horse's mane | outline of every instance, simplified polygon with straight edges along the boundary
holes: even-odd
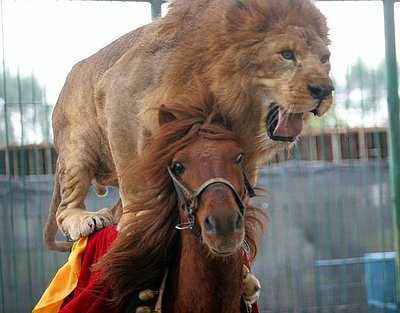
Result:
[[[118,308],[123,307],[128,299],[145,289],[158,287],[159,282],[172,259],[179,249],[177,245],[177,234],[175,227],[179,221],[178,202],[172,182],[167,172],[167,168],[174,154],[201,136],[215,140],[234,140],[241,143],[241,138],[230,130],[229,121],[215,111],[215,99],[203,89],[198,86],[196,90],[189,93],[191,95],[173,104],[165,106],[160,109],[175,116],[174,121],[163,125],[151,138],[149,144],[137,160],[125,170],[121,178],[123,192],[127,194],[134,194],[133,201],[129,206],[124,208],[124,212],[139,214],[127,223],[108,252],[99,260],[94,269],[100,271],[101,282],[109,287],[112,291],[114,304]],[[246,208],[245,225],[246,240],[250,247],[250,260],[254,259],[256,252],[256,233],[258,226],[262,226],[259,217],[261,209],[250,205]]]

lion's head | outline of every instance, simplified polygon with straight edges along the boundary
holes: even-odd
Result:
[[[182,86],[194,85],[192,77],[200,77],[216,97],[219,108],[224,114],[232,119],[234,127],[254,148],[254,159],[268,159],[278,151],[290,147],[302,130],[304,123],[311,115],[322,116],[332,105],[333,82],[329,76],[330,62],[328,31],[325,18],[310,0],[220,0],[198,1],[176,0],[166,20],[176,20],[177,16],[185,16],[185,30],[181,30],[179,39],[173,52],[163,82],[164,90],[156,91],[164,97],[172,99],[183,93]],[[255,151],[262,151],[263,155]],[[177,22],[176,27],[181,27]]]
[[[330,53],[327,47],[329,43],[328,34],[325,18],[309,0],[283,0],[275,1],[253,0],[238,1],[229,8],[225,16],[226,33],[230,33],[231,47],[236,46],[235,56],[235,62],[230,65],[238,72],[242,72],[247,79],[247,89],[254,95],[248,95],[252,100],[251,106],[260,102],[262,119],[265,129],[265,134],[270,138],[277,141],[293,141],[300,133],[303,127],[303,122],[311,113],[320,117],[332,106],[332,92],[334,88],[333,83],[329,76],[330,66]],[[225,73],[232,72],[232,69]]]
[[[329,60],[330,54],[328,49],[322,40],[313,31],[293,26],[287,28],[286,32],[266,37],[265,41],[261,42],[259,47],[260,53],[252,60],[257,66],[256,73],[252,82],[262,104],[267,134],[273,140],[292,141],[301,133],[303,122],[308,116],[309,112],[321,117],[332,105],[332,92],[334,88],[332,81],[329,77],[330,64]]]

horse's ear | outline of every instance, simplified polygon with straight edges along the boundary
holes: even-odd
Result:
[[[164,106],[161,106],[159,110],[159,118],[158,116],[159,121],[159,125],[162,126],[175,120],[176,120],[176,116],[171,112],[167,110],[166,110]]]

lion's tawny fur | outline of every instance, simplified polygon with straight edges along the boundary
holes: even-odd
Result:
[[[317,100],[310,93],[310,86],[315,84],[330,85],[329,70],[328,31],[325,18],[310,0],[175,0],[165,17],[125,35],[73,67],[62,90],[53,114],[54,143],[58,154],[55,190],[60,199],[54,202],[51,208],[53,219],[55,210],[58,225],[63,232],[75,239],[114,222],[111,212],[91,213],[85,211],[84,201],[93,178],[101,185],[114,172],[118,178],[127,165],[139,155],[153,131],[158,128],[157,111],[153,109],[174,101],[196,86],[196,81],[200,80],[215,97],[220,111],[232,122],[233,130],[246,139],[246,168],[255,183],[259,167],[278,152],[291,147],[292,143],[271,140],[266,132],[267,123],[266,118],[271,105],[276,105],[290,113],[303,113],[306,120],[312,109],[319,117],[328,110],[332,103],[332,95]],[[45,242],[49,247],[54,248],[54,239],[46,231]],[[132,195],[121,193],[122,206],[128,205]],[[295,55],[291,60],[282,56],[282,51],[290,51]]]

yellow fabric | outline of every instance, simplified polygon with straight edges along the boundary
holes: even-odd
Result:
[[[83,237],[73,244],[71,252],[65,265],[60,268],[32,312],[33,313],[57,313],[60,309],[64,299],[76,288],[81,268],[82,256],[87,244],[87,237]]]

